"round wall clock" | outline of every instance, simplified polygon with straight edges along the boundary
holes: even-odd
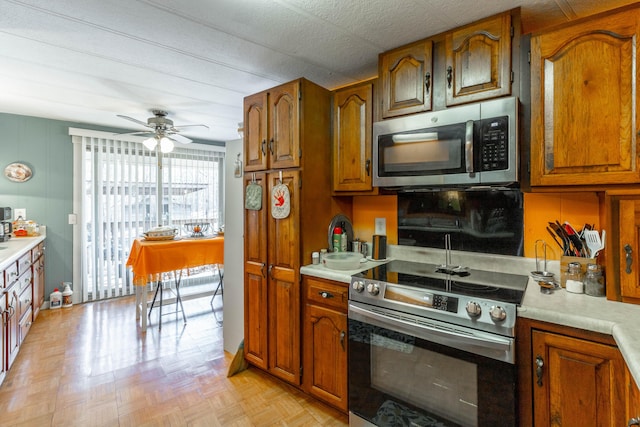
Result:
[[[33,174],[31,168],[25,164],[15,162],[17,163],[12,163],[7,166],[4,171],[5,176],[10,180],[16,182],[23,182],[27,181],[31,178]]]

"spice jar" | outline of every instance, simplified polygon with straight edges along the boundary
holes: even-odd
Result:
[[[591,264],[591,263],[587,265],[587,271],[584,278],[585,294],[592,296],[605,296],[605,288],[604,279],[601,268],[598,264]]]
[[[566,277],[566,282],[565,287],[568,292],[577,293],[584,293],[584,289],[583,276],[582,271],[581,264],[577,262],[572,262],[568,264],[568,269]]]

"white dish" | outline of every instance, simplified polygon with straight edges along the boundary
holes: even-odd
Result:
[[[334,270],[354,270],[358,269],[363,261],[362,255],[360,253],[352,252],[333,252],[327,254],[323,256],[322,262],[325,267]]]
[[[385,262],[389,260],[391,259],[389,258],[379,259],[375,259],[370,256],[368,256],[365,258],[369,261],[380,262]]]

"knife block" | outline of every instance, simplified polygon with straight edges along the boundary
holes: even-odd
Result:
[[[586,273],[587,265],[590,263],[597,264],[596,258],[589,258],[573,256],[561,256],[560,265],[560,284],[562,288],[566,288],[566,278],[568,270],[568,264],[572,262],[578,262],[581,266],[581,271],[583,275]]]

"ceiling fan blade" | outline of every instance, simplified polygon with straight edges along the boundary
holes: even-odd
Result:
[[[131,117],[123,115],[117,115],[117,117],[124,118],[122,119],[128,120],[141,125],[145,127],[152,128],[147,123]]]
[[[183,144],[187,144],[192,142],[192,140],[188,138],[178,134],[172,134],[169,136],[167,136],[168,138],[173,140],[177,142],[179,142]]]
[[[191,127],[203,127],[207,129],[210,127],[204,124],[188,124],[184,125],[173,126],[172,129],[173,130],[177,131],[180,129]]]
[[[117,133],[113,135],[116,136],[131,135],[136,136],[146,136],[151,137],[155,136],[155,133],[148,131],[141,131],[137,132],[133,132]]]

